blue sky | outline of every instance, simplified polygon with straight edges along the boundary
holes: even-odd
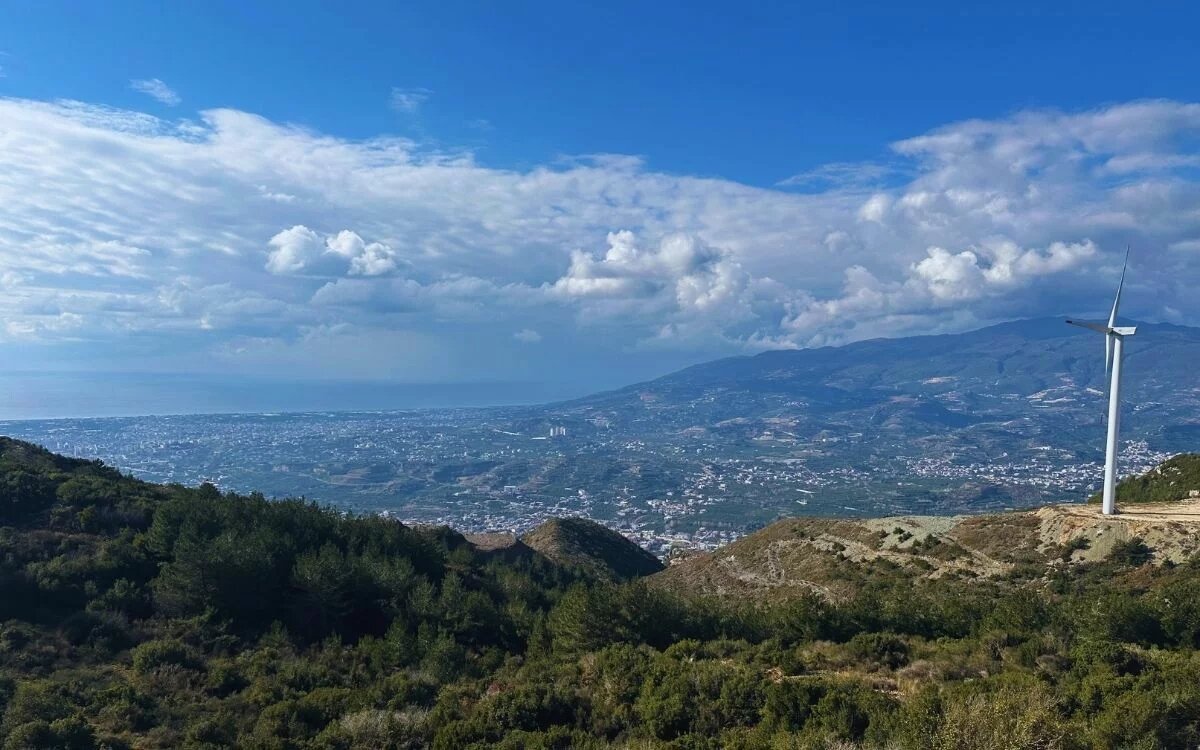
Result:
[[[6,94],[40,99],[68,98],[138,109],[150,108],[127,81],[158,77],[183,94],[187,111],[226,106],[354,139],[395,131],[474,150],[492,166],[531,167],[563,154],[614,153],[643,155],[651,168],[677,173],[718,176],[765,186],[826,163],[878,159],[888,144],[965,117],[997,117],[1032,107],[1071,109],[1142,98],[1197,99],[1197,12],[1193,4],[1173,3],[1033,3],[850,3],[850,12],[824,4],[743,3],[236,3],[44,3],[7,4],[0,40],[8,56]],[[401,117],[386,105],[393,87],[426,92],[418,116]]]
[[[1125,242],[1137,246],[1128,310],[1139,317],[1200,324],[1194,288],[1200,241],[1200,60],[1197,12],[1185,4],[988,4],[862,4],[835,10],[777,4],[366,4],[144,3],[16,3],[0,7],[0,301],[2,371],[90,372],[451,383],[528,383],[531,398],[613,386],[718,356],[891,335],[958,330],[1011,317],[1101,311]]]

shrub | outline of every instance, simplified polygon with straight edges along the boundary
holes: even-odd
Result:
[[[893,633],[862,633],[855,636],[848,642],[847,646],[850,653],[859,659],[879,664],[890,669],[897,669],[907,665],[909,661],[909,648],[906,642]]]
[[[1141,538],[1135,537],[1128,540],[1120,542],[1114,545],[1107,558],[1110,561],[1120,565],[1139,566],[1150,561],[1153,556],[1153,550],[1145,544]]]
[[[145,642],[132,650],[132,662],[135,672],[142,674],[149,674],[167,666],[177,666],[186,669],[198,669],[203,665],[189,648],[177,640],[167,639],[160,639]]]
[[[930,746],[936,750],[958,750],[965,747],[974,750],[1011,750],[1015,748],[1029,748],[1035,750],[1056,750],[1063,747],[1063,727],[1052,697],[1043,685],[1030,679],[1010,682],[986,683],[981,687],[971,686],[950,692],[943,697],[943,716]]]

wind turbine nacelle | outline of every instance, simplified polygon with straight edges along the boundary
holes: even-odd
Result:
[[[1128,326],[1124,327],[1114,327],[1110,329],[1112,333],[1122,337],[1135,335],[1137,330],[1135,326]]]

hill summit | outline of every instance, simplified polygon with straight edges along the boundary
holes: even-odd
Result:
[[[523,543],[561,565],[583,568],[612,580],[627,580],[663,571],[663,564],[658,558],[617,532],[589,519],[574,517],[549,519],[520,538]]]

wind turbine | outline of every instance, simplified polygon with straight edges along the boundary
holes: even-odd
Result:
[[[1104,477],[1102,511],[1104,515],[1114,515],[1117,511],[1115,504],[1119,422],[1120,416],[1119,407],[1123,342],[1126,337],[1135,335],[1137,327],[1119,327],[1116,322],[1129,256],[1128,247],[1117,292],[1107,325],[1071,320],[1065,321],[1069,324],[1100,332],[1106,336],[1106,371],[1110,376],[1106,453]]]

